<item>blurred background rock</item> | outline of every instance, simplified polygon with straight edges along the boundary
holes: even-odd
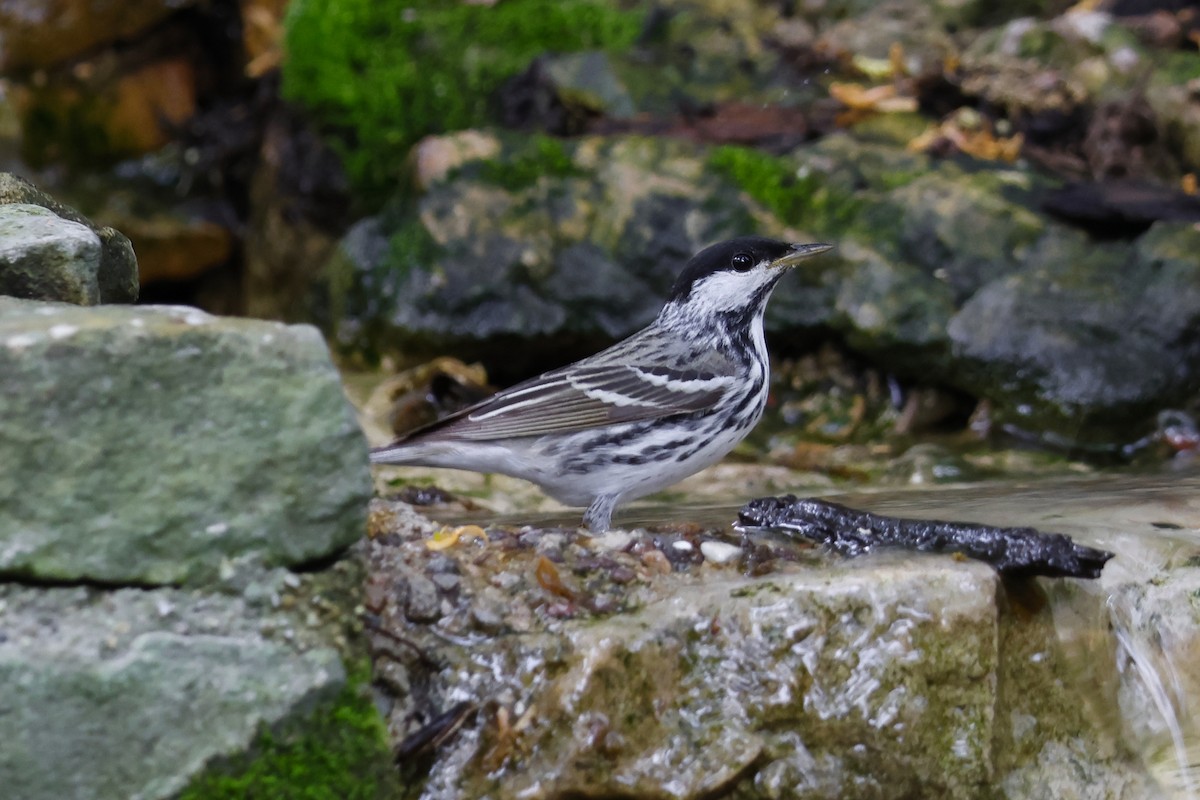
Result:
[[[685,258],[710,241],[745,232],[838,242],[837,257],[785,284],[771,312],[772,345],[780,357],[805,357],[823,342],[887,383],[896,417],[921,392],[941,392],[936,413],[905,417],[906,430],[988,431],[1113,456],[1162,440],[1160,412],[1195,413],[1200,375],[1200,267],[1196,263],[1200,150],[1200,20],[1192,4],[1159,0],[1012,3],[820,0],[505,0],[494,2],[327,0],[129,0],[2,0],[0,15],[0,167],[28,178],[96,222],[125,232],[138,255],[142,302],[183,302],[214,312],[319,323],[348,366],[413,365],[446,355],[483,363],[492,382],[504,384],[581,355],[631,332],[651,317]]]

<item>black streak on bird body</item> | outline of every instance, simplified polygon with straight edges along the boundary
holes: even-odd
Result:
[[[785,495],[749,501],[738,513],[741,528],[761,528],[796,534],[825,545],[841,555],[854,557],[882,547],[899,547],[926,552],[954,552],[987,562],[1003,575],[1093,578],[1099,577],[1105,563],[1113,557],[1112,553],[1076,544],[1067,535],[1041,532],[1029,527],[995,527],[968,523],[904,519],[863,512],[829,501]]]

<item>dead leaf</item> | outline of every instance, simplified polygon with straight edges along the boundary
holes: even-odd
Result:
[[[489,541],[487,534],[482,528],[476,525],[466,525],[451,529],[443,527],[429,539],[425,541],[426,548],[433,551],[447,550],[457,544],[460,539],[481,539],[485,542]]]
[[[550,593],[571,601],[576,601],[578,593],[569,588],[562,578],[556,565],[546,555],[540,556],[535,568],[535,576],[540,587]]]

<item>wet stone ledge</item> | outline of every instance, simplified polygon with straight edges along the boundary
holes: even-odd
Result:
[[[376,500],[371,510],[366,602],[377,680],[406,779],[424,782],[422,798],[615,796],[667,798],[971,798],[1030,797],[1028,786],[1091,787],[1086,797],[1137,798],[1154,796],[1145,773],[1083,712],[1085,687],[1064,661],[1041,583],[1020,579],[1003,581],[989,565],[950,557],[889,553],[848,561],[795,542],[755,542],[692,526],[588,536],[574,529],[440,527],[400,501]]]

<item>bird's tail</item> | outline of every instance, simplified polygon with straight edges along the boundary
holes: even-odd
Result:
[[[472,442],[469,447],[455,441],[425,440],[418,438],[403,438],[381,447],[373,448],[370,453],[370,461],[374,464],[433,467],[493,472],[498,471],[504,472],[506,465],[505,458],[511,456],[510,452],[502,447],[498,450]]]
[[[399,440],[383,446],[372,448],[370,452],[370,460],[372,464],[421,465],[429,456],[428,447],[409,441]]]

